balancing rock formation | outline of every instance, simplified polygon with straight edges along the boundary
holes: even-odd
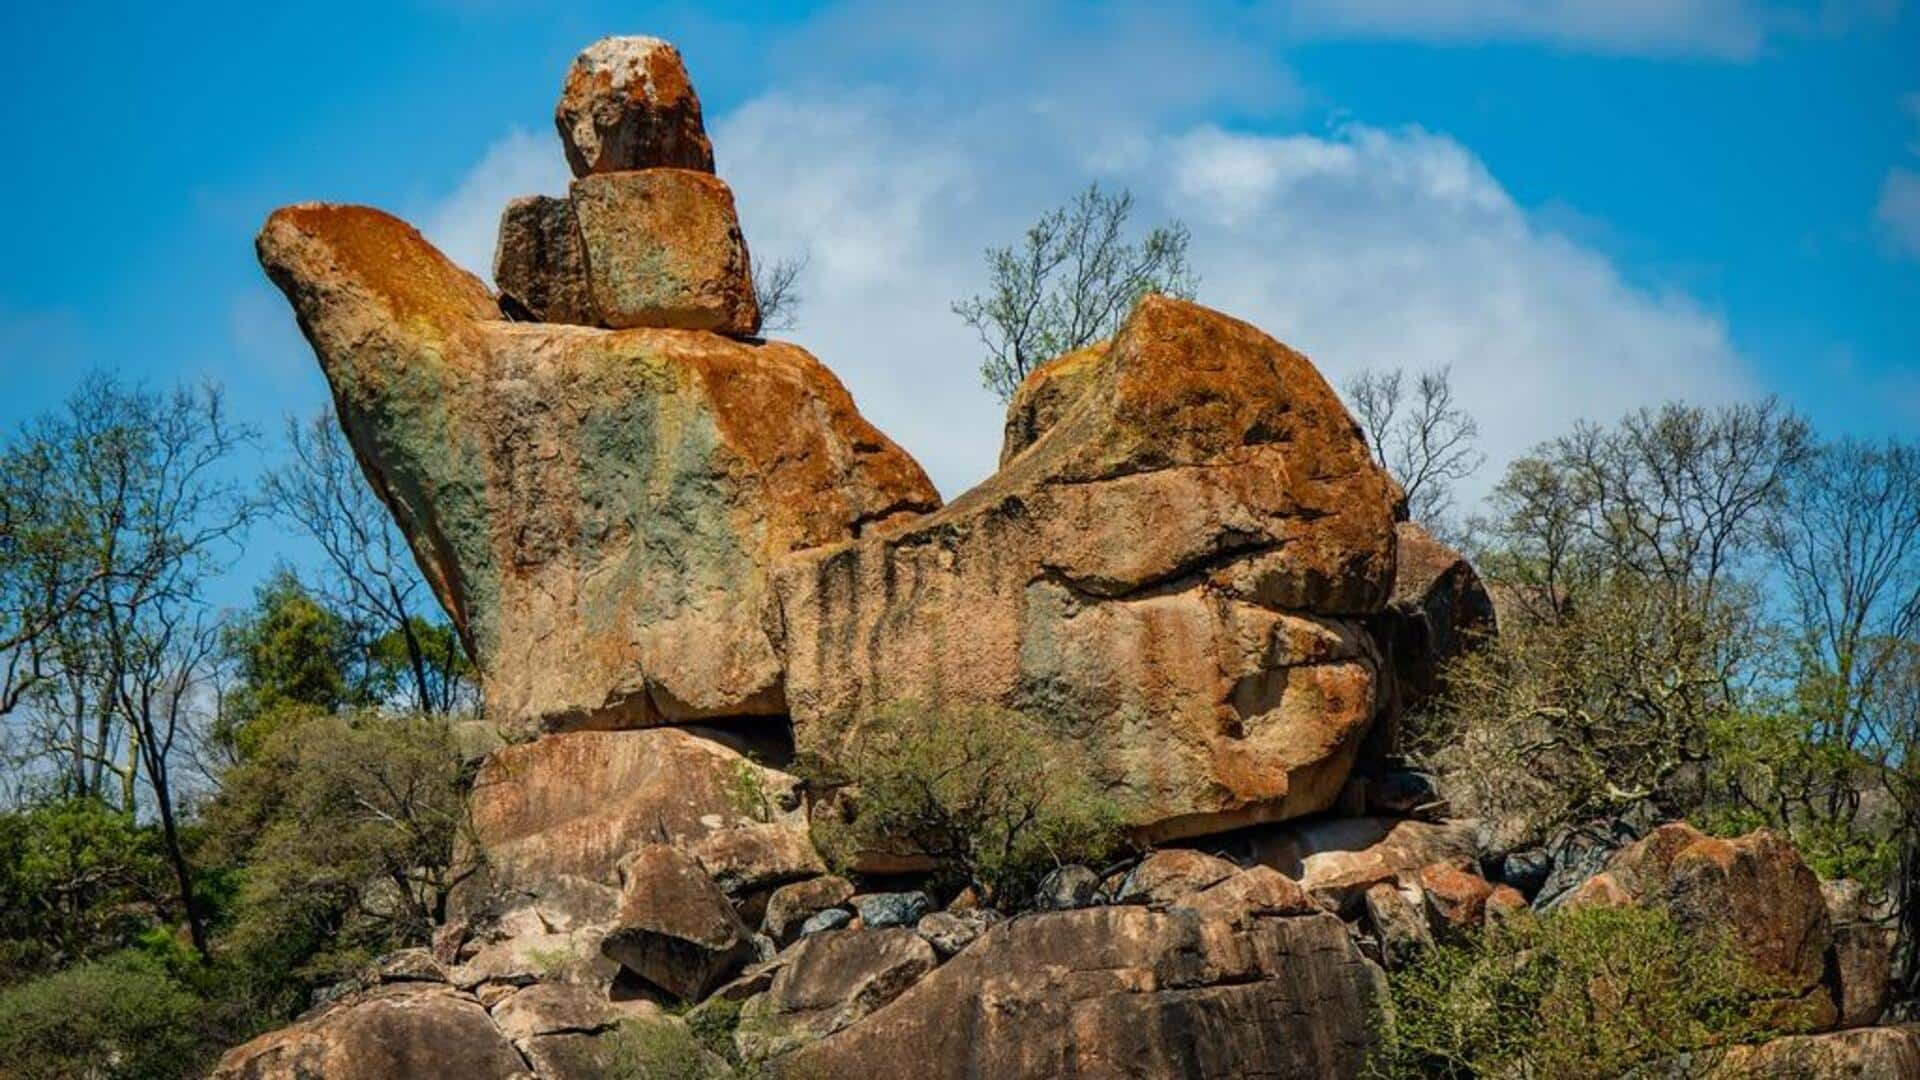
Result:
[[[488,716],[509,738],[481,761],[469,803],[478,873],[461,884],[432,946],[389,955],[298,1022],[230,1051],[216,1077],[596,1077],[625,1060],[616,1032],[660,1045],[696,1046],[674,1004],[742,1017],[729,1050],[787,1076],[1361,1076],[1379,1039],[1386,965],[1530,903],[1548,873],[1570,877],[1580,901],[1666,905],[1706,929],[1731,927],[1829,1022],[1876,1023],[1887,983],[1885,943],[1851,907],[1829,927],[1816,883],[1791,848],[1767,836],[1714,843],[1673,829],[1579,870],[1551,852],[1499,863],[1540,873],[1488,876],[1472,822],[1436,821],[1431,782],[1388,761],[1395,713],[1438,692],[1439,664],[1494,632],[1492,603],[1467,561],[1393,514],[1398,495],[1332,390],[1304,357],[1243,322],[1183,300],[1143,296],[1115,338],[1060,357],[1030,374],[1009,406],[999,472],[945,506],[917,462],[864,419],[834,374],[799,346],[760,339],[748,250],[678,51],[654,38],[611,38],[590,46],[569,70],[555,120],[574,179],[567,196],[516,198],[502,213],[493,292],[398,219],[371,208],[311,203],[276,210],[257,237],[260,262],[289,299],[329,381],[343,428],[479,669]],[[1136,841],[1170,847],[1111,873],[1062,867],[1037,910],[1009,919],[961,895],[944,912],[886,865],[831,873],[810,839],[814,792],[783,768],[796,752],[826,760],[901,710],[980,710],[1038,717],[1127,808]],[[1781,1048],[1783,1059],[1876,1065],[1920,1054],[1920,1037],[1865,1026]],[[674,1068],[725,1076],[726,1064],[700,1048]],[[1768,897],[1785,889],[1795,904],[1768,922]]]

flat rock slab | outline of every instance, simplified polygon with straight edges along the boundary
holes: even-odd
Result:
[[[520,1080],[531,1076],[523,1060],[474,998],[449,988],[400,983],[337,1003],[318,1014],[247,1042],[225,1054],[210,1075],[218,1080],[283,1080],[296,1077],[358,1078],[415,1077],[425,1080]]]

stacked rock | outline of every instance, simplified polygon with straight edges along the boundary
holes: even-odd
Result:
[[[611,328],[658,327],[752,335],[760,324],[749,259],[730,188],[715,175],[711,146],[704,131],[699,102],[677,49],[657,38],[630,36],[604,38],[580,53],[569,70],[554,117],[574,179],[566,199],[532,195],[511,201],[503,213],[494,271],[504,310],[515,319]]]

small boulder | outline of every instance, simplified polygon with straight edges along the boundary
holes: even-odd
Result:
[[[1365,818],[1325,820],[1299,825],[1282,825],[1259,831],[1249,838],[1248,862],[1270,866],[1298,882],[1322,905],[1349,918],[1357,913],[1365,892],[1374,884],[1411,878],[1419,869],[1436,862],[1475,855],[1475,829],[1471,822],[1432,823],[1409,819]]]
[[[737,1040],[743,1053],[750,1058],[773,1057],[832,1034],[881,1008],[937,966],[934,949],[912,929],[898,928],[851,931],[803,938],[764,995],[749,999],[743,1007]]]
[[[1759,1080],[1763,1078],[1796,1078],[1855,1077],[1864,1080],[1907,1080],[1920,1075],[1920,1031],[1907,1027],[1872,1027],[1828,1034],[1779,1037],[1763,1043],[1730,1048],[1705,1073],[1712,1080]]]
[[[1418,873],[1426,913],[1430,922],[1443,938],[1459,940],[1484,924],[1487,904],[1495,887],[1457,861],[1432,863]]]
[[[1231,861],[1191,849],[1171,849],[1153,852],[1130,872],[1117,891],[1116,902],[1123,904],[1167,904],[1226,880],[1238,873],[1239,867]]]
[[[1269,867],[1258,866],[1238,871],[1225,879],[1175,901],[1173,906],[1191,909],[1204,917],[1221,919],[1238,926],[1245,926],[1250,919],[1266,917],[1286,917],[1318,913],[1321,909],[1298,883]]]
[[[760,890],[825,874],[825,865],[806,833],[778,821],[713,831],[697,838],[685,849],[728,896],[736,898]]]
[[[217,1080],[279,1080],[286,1077],[417,1077],[426,1080],[523,1080],[530,1076],[523,1060],[473,997],[444,986],[403,982],[348,997],[287,1027],[264,1034],[225,1053],[210,1075]]]
[[[518,991],[492,1007],[490,1013],[496,1026],[509,1039],[520,1045],[532,1037],[567,1032],[596,1032],[612,1026],[622,1018],[601,989],[574,984],[542,983]]]
[[[914,929],[943,958],[956,955],[978,938],[980,934],[998,919],[994,913],[986,909],[974,909],[965,913],[936,912],[923,917]]]
[[[805,938],[818,933],[846,928],[852,923],[854,916],[844,908],[835,907],[820,911],[806,919],[800,926],[799,937]]]
[[[531,321],[595,326],[600,324],[590,296],[584,250],[569,200],[546,196],[528,196],[511,200],[502,214],[494,264],[494,281],[500,292],[503,309],[510,317]]]
[[[404,982],[448,982],[448,971],[429,948],[415,947],[384,954],[374,961],[371,982],[385,983]]]
[[[1435,778],[1429,773],[1412,769],[1392,769],[1368,778],[1365,790],[1365,804],[1367,813],[1392,817],[1421,817],[1431,820],[1445,816],[1446,803],[1441,797]]]
[[[917,891],[906,892],[876,893],[853,896],[850,901],[866,928],[875,930],[886,928],[915,926],[933,907],[926,893]]]
[[[1081,865],[1071,864],[1055,868],[1043,877],[1036,890],[1033,906],[1042,911],[1064,911],[1092,906],[1098,902],[1101,880],[1093,870]]]
[[[1876,918],[1876,911],[1858,882],[1845,879],[1821,883],[1832,930],[1832,941],[1825,979],[1839,1012],[1838,1024],[1842,1027],[1859,1027],[1877,1022],[1886,1008],[1890,979],[1893,931]]]
[[[656,986],[683,999],[697,1000],[754,956],[751,935],[722,892],[691,857],[671,846],[656,843],[642,848],[620,864],[623,881],[621,908],[614,927],[601,946],[605,955]]]
[[[783,946],[789,944],[798,937],[802,925],[816,914],[843,904],[853,896],[853,887],[845,878],[829,875],[783,885],[776,889],[768,899],[762,923],[762,931],[777,944]]]
[[[568,72],[554,117],[573,176],[668,166],[710,172],[714,171],[712,147],[704,131],[700,104],[677,48],[664,41],[642,35],[602,38],[578,55]]]
[[[584,247],[591,298],[603,324],[613,328],[651,327],[752,335],[760,324],[747,250],[729,187],[712,175],[680,169],[648,169],[643,171],[596,174],[572,182],[570,197]]]
[[[1368,888],[1362,897],[1365,917],[1379,943],[1383,963],[1390,971],[1402,968],[1434,945],[1433,936],[1419,902],[1401,887],[1383,881]]]

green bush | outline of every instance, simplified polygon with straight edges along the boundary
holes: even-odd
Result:
[[[1615,1077],[1637,1064],[1691,1051],[1748,1041],[1765,1033],[1760,1019],[1774,995],[1725,941],[1688,934],[1661,911],[1634,909],[1585,909],[1536,918],[1528,915],[1488,931],[1466,944],[1436,948],[1391,977],[1393,1023],[1374,1072],[1381,1077]]]
[[[172,892],[171,878],[154,830],[93,798],[57,800],[0,815],[0,986],[127,946],[153,925]]]
[[[948,886],[975,884],[1002,907],[1022,903],[1045,872],[1066,863],[1099,863],[1124,843],[1125,806],[1095,783],[1086,757],[1070,737],[1048,738],[1036,719],[1012,712],[985,710],[941,714],[901,708],[873,720],[845,743],[829,772],[815,764],[802,764],[814,782],[848,784],[850,813],[837,820],[830,817],[816,826],[816,840],[831,859],[844,866],[861,850],[931,856]]]
[[[214,1050],[204,1031],[201,999],[168,976],[159,965],[136,953],[120,953],[24,984],[0,994],[0,1071],[19,1080],[139,1080],[200,1075]]]

